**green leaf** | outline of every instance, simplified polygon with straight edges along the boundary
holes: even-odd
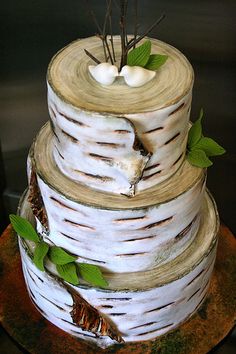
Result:
[[[203,115],[203,108],[202,110],[201,108],[199,117],[198,119],[192,126],[189,131],[188,138],[188,147],[190,151],[194,145],[197,144],[202,137],[202,126],[201,122]]]
[[[128,53],[127,60],[127,65],[132,66],[138,66],[145,67],[149,59],[151,51],[151,42],[152,41],[148,40],[138,47],[133,49]]]
[[[25,239],[30,240],[36,242],[36,243],[40,241],[39,237],[37,233],[33,227],[30,222],[29,222],[25,219],[17,215],[11,214],[10,213],[9,217],[13,228],[19,236]]]
[[[34,254],[33,261],[37,268],[42,271],[45,271],[44,264],[44,259],[47,254],[49,249],[49,245],[42,241],[38,243],[35,249]]]
[[[79,271],[82,278],[86,281],[90,283],[95,286],[97,286],[104,287],[108,285],[107,281],[104,278],[101,271],[97,266],[90,264],[83,263],[79,263]]]
[[[212,165],[212,163],[208,158],[206,154],[203,150],[194,149],[188,153],[187,156],[187,160],[193,165],[199,167],[204,168],[208,167]]]
[[[206,154],[208,156],[214,156],[221,155],[225,153],[225,149],[212,139],[207,137],[202,137],[198,143],[194,146],[194,149],[198,149],[203,150]]]
[[[76,260],[78,258],[69,254],[61,248],[56,246],[51,246],[49,252],[49,257],[52,262],[57,265],[62,265],[70,263]]]
[[[149,57],[147,64],[145,66],[146,69],[152,70],[156,70],[164,64],[168,58],[168,56],[167,55],[153,54]]]
[[[67,264],[61,265],[57,265],[56,267],[59,274],[61,278],[70,283],[74,285],[78,285],[79,283],[76,266],[74,262],[72,262]]]

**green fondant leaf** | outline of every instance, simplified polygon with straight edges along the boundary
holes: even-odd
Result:
[[[149,57],[147,64],[145,66],[146,69],[152,70],[156,70],[162,66],[166,61],[168,58],[168,56],[167,55],[153,54]]]
[[[31,224],[25,219],[17,215],[11,214],[10,213],[9,217],[13,228],[19,236],[25,239],[36,242],[36,243],[40,241],[39,237],[37,233]]]
[[[69,254],[61,248],[56,246],[51,246],[49,252],[49,257],[52,262],[57,265],[62,265],[73,262],[74,261],[78,258]]]
[[[207,137],[202,137],[199,141],[194,147],[194,149],[198,149],[203,150],[206,154],[208,156],[215,156],[224,154],[226,152],[225,149],[212,139]]]
[[[78,285],[79,283],[76,266],[74,262],[72,262],[67,264],[61,265],[57,265],[56,267],[59,274],[61,278],[70,283],[73,285]]]
[[[187,154],[187,160],[193,165],[199,167],[204,168],[208,167],[212,165],[212,163],[208,158],[206,154],[203,150],[199,150],[195,149],[191,151]]]
[[[49,249],[49,245],[42,241],[38,243],[37,244],[34,253],[33,261],[37,268],[41,270],[41,271],[45,271],[44,264],[44,259],[47,254]]]
[[[143,43],[143,44],[136,48],[131,50],[128,54],[127,59],[127,65],[132,66],[138,66],[145,67],[149,59],[151,51],[151,42],[152,41],[148,40]]]
[[[95,286],[97,286],[104,287],[108,285],[107,281],[104,278],[101,271],[97,266],[90,264],[83,263],[79,263],[79,271],[82,278],[86,281],[90,283]]]
[[[199,117],[198,119],[192,126],[189,131],[188,138],[188,147],[190,151],[194,146],[196,144],[197,144],[202,137],[202,126],[201,122],[203,115],[203,108],[202,110],[201,108]]]

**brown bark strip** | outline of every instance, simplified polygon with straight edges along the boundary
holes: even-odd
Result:
[[[170,139],[163,144],[166,145],[168,144],[177,138],[180,134],[180,132],[179,132]]]
[[[156,127],[158,128],[154,128],[150,130],[143,133],[143,134],[147,134],[151,133],[164,129],[164,127]]]
[[[158,235],[150,235],[152,236],[143,237],[141,238],[131,239],[120,241],[123,242],[133,242],[148,239],[146,240],[154,238]]]
[[[167,223],[172,220],[173,216],[170,217],[156,222],[155,222],[145,226],[137,230],[144,230],[153,228],[157,226],[162,226],[162,225]]]
[[[128,301],[133,299],[131,298],[100,298],[100,300],[109,301]]]
[[[110,316],[122,316],[128,314],[126,313],[109,313]]]
[[[77,239],[66,234],[62,232],[60,232],[60,234],[67,238],[71,239],[78,242],[78,243],[82,242],[78,240]]]
[[[191,227],[195,220],[196,220],[197,216],[195,216],[193,220],[180,232],[176,237],[175,235],[175,239],[179,240],[180,239],[184,237],[189,231]]]
[[[76,293],[71,291],[71,293],[73,300],[73,310],[71,311],[71,315],[74,323],[75,323],[84,330],[88,331],[100,336],[108,336],[112,339],[116,340],[118,342],[123,342],[123,340],[117,329],[107,320],[109,319],[104,318],[102,314],[100,314],[98,310],[92,306],[84,299],[80,295]]]
[[[168,116],[170,116],[176,113],[180,110],[185,106],[185,102],[184,102],[181,104],[174,110],[170,113],[169,114]]]
[[[30,177],[29,190],[28,203],[29,201],[34,216],[37,217],[40,222],[45,228],[47,231],[48,229],[48,220],[46,211],[40,191],[37,180],[37,176],[32,166],[31,176]]]
[[[63,130],[60,131],[66,136],[74,143],[79,143],[78,139],[70,135],[70,134]]]
[[[65,204],[54,197],[52,196],[50,196],[50,199],[57,204],[62,207],[73,211],[77,212],[77,210]]]

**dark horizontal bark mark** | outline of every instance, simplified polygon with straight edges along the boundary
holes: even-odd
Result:
[[[53,196],[49,196],[51,197],[49,198],[57,204],[60,205],[60,206],[73,211],[77,211],[77,210],[65,204],[54,197]]]
[[[80,243],[82,241],[77,240],[77,239],[70,236],[62,232],[59,232],[65,237],[71,239]]]
[[[60,152],[56,145],[55,146],[56,150],[59,156],[64,160],[65,158],[64,157]]]
[[[40,280],[43,284],[44,282],[45,281],[41,278],[31,270],[29,272],[33,273],[36,278],[38,278],[38,280]]]
[[[137,326],[130,328],[130,330],[139,328],[143,327],[150,326],[157,323],[158,322],[151,322],[147,323]]]
[[[115,219],[114,222],[122,222],[126,221],[124,222],[128,221],[126,222],[131,221],[141,220],[145,218],[146,218],[145,214],[144,216],[129,218],[127,218]]]
[[[125,144],[121,144],[108,142],[97,142],[95,143],[101,146],[104,146],[112,148],[116,148],[125,147]]]
[[[116,257],[120,256],[118,257],[124,257],[128,256],[129,257],[141,255],[147,254],[147,252],[137,252],[139,253],[134,253],[120,254],[116,255]]]
[[[110,316],[122,316],[128,314],[126,313],[109,313]]]
[[[175,140],[180,134],[180,132],[179,132],[176,134],[170,139],[163,144],[166,145]]]
[[[115,180],[112,177],[106,176],[95,175],[88,173],[78,170],[74,169],[74,171],[80,174],[90,178],[95,179],[102,180],[103,182],[107,182]]]
[[[128,301],[133,299],[131,298],[127,297],[129,298],[100,298],[100,300],[109,301]]]
[[[177,159],[173,164],[173,166],[179,162],[179,161],[183,155],[183,153],[181,153],[179,157]]]
[[[140,334],[137,335],[140,336],[146,335],[150,333],[154,333],[155,332],[166,328],[170,327],[175,323],[172,323],[165,326],[161,327],[160,327],[154,330],[145,332]]]
[[[122,134],[127,134],[132,132],[128,130],[124,130],[120,129],[122,130],[114,130],[115,133]]]
[[[74,143],[79,143],[78,139],[77,139],[74,137],[70,135],[70,134],[63,130],[60,131],[66,136]]]
[[[196,219],[196,215],[194,218],[177,236],[175,236],[176,241],[177,240],[179,240],[185,236],[189,231],[192,225]]]
[[[36,281],[35,280],[32,276],[29,270],[26,268],[27,270],[27,272],[29,276],[35,285],[37,285]]]
[[[143,133],[143,134],[147,134],[151,133],[164,129],[164,127],[159,127],[152,129]]]
[[[94,227],[93,227],[86,225],[82,224],[66,219],[63,220],[63,221],[77,227],[80,227],[92,230],[95,230]]]
[[[197,279],[204,273],[205,269],[204,269],[198,273],[186,286],[187,287],[191,284]]]
[[[163,171],[161,170],[158,171],[153,173],[147,176],[143,176],[142,179],[142,180],[146,180],[153,177],[154,176],[161,173]]]
[[[131,239],[120,241],[123,242],[133,242],[146,239],[151,239],[156,237],[156,235],[150,235],[152,236],[143,237],[141,238]]]
[[[147,171],[155,168],[159,166],[161,164],[157,163],[156,164],[149,166],[144,169],[144,171]]]
[[[183,102],[183,103],[179,105],[176,109],[171,112],[168,116],[170,116],[176,113],[180,110],[185,106],[185,102]]]
[[[85,125],[87,124],[80,122],[82,121],[78,121],[70,117],[69,117],[63,113],[59,111],[57,112],[67,120],[71,122],[80,126],[84,126],[88,127],[88,125]]]
[[[137,230],[144,230],[153,228],[157,226],[160,226],[167,223],[172,220],[173,216],[170,217],[156,222],[155,222],[145,226]]]
[[[97,160],[101,160],[105,162],[109,162],[109,163],[113,161],[113,158],[107,157],[108,156],[103,156],[98,154],[92,153],[88,153],[89,156]]]
[[[45,297],[45,296],[38,292],[39,295],[47,301],[62,311],[65,312],[65,309],[64,309],[60,306],[56,304],[52,301]]]
[[[176,302],[172,302],[167,304],[166,304],[160,307],[150,310],[149,310],[144,313],[149,313],[161,310],[162,309],[174,304]]]
[[[188,299],[187,302],[191,300],[201,289],[202,288],[198,288]]]
[[[113,308],[113,306],[111,305],[102,305],[98,307],[105,308]]]
[[[96,336],[94,335],[90,335],[83,332],[79,332],[72,330],[71,331],[71,332],[76,334],[80,336],[88,337],[92,338],[96,338]]]

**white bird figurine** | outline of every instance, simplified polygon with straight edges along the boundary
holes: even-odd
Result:
[[[124,77],[124,79],[128,86],[134,87],[138,87],[142,86],[148,82],[152,79],[153,79],[156,74],[156,72],[151,70],[149,70],[139,66],[131,66],[125,65],[122,69],[119,75]]]
[[[118,75],[118,70],[116,66],[106,62],[95,65],[89,65],[89,71],[92,76],[95,80],[101,84],[106,85],[111,85],[115,80]]]

